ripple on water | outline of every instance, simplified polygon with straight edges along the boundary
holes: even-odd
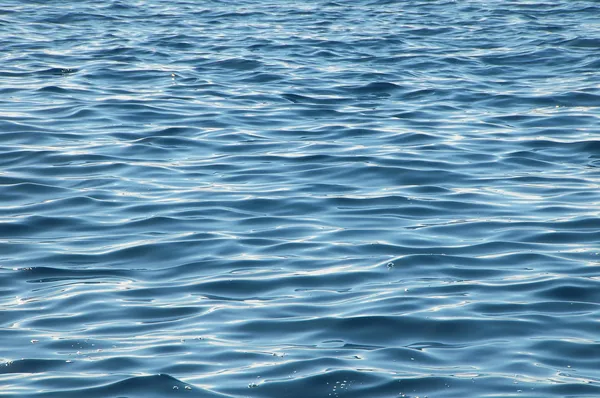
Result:
[[[520,3],[420,1],[409,6],[388,0],[278,2],[198,3],[185,0],[98,4],[87,0],[31,4],[10,0],[0,8],[0,229],[0,361],[0,384],[6,397],[78,397],[82,396],[313,397],[599,397],[597,320],[599,315],[600,149],[597,7],[589,2]]]

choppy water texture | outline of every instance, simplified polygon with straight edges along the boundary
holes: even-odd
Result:
[[[28,1],[3,0],[0,16],[0,395],[14,397],[506,397],[599,397],[600,391],[600,4],[595,1],[272,1]]]

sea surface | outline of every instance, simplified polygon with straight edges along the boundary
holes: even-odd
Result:
[[[134,397],[329,398],[600,397],[600,5],[599,1],[455,0],[301,0],[138,0],[1,0],[0,5],[0,395],[7,397],[58,398]]]

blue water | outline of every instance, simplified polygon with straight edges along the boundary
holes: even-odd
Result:
[[[600,397],[600,4],[596,1],[534,1],[250,0],[28,1],[4,0],[0,5],[0,395],[10,397],[362,397]]]

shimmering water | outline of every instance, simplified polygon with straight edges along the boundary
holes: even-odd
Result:
[[[3,0],[0,11],[0,395],[15,397],[509,397],[599,397],[600,389],[600,4],[596,1],[440,1],[344,0],[188,1]]]

